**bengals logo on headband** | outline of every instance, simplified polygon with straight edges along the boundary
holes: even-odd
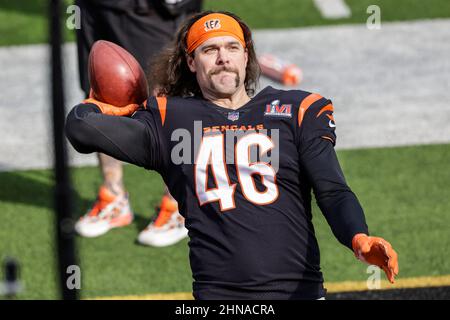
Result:
[[[206,32],[217,29],[219,29],[221,28],[220,19],[210,19],[212,20],[207,20],[204,24],[205,28],[204,29]]]

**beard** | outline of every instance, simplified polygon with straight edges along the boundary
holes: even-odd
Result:
[[[214,90],[218,90],[217,89],[213,81],[212,80],[212,76],[216,75],[223,71],[233,73],[236,75],[235,80],[235,88],[238,88],[240,84],[240,78],[238,70],[234,68],[231,68],[224,66],[212,70],[208,72],[208,76],[212,87]]]

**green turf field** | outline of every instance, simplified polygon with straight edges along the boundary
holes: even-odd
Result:
[[[387,238],[399,253],[400,277],[426,276],[450,274],[450,262],[448,258],[450,223],[450,204],[447,193],[450,188],[450,171],[447,166],[450,156],[450,144],[442,145],[339,151],[339,157],[348,181],[364,207],[371,233]],[[136,213],[136,220],[130,227],[114,230],[98,239],[85,239],[77,238],[82,276],[82,297],[88,297],[169,292],[189,292],[191,288],[191,275],[188,260],[187,240],[174,246],[158,249],[135,245],[135,238],[140,230],[146,226],[163,190],[162,181],[158,175],[133,166],[125,166],[125,177],[133,207]],[[9,254],[21,262],[21,272],[26,290],[20,297],[27,299],[41,298],[46,299],[57,298],[55,266],[53,216],[51,201],[52,171],[33,171],[0,173],[0,260]],[[367,280],[366,266],[355,259],[350,251],[339,244],[334,238],[320,213],[316,208],[314,219],[317,235],[322,253],[322,266],[326,281]],[[76,191],[76,212],[80,215],[90,204],[100,182],[100,176],[97,168],[73,168],[73,179]]]
[[[227,10],[236,13],[242,18],[253,28],[280,28],[349,23],[365,23],[369,15],[366,11],[368,6],[374,4],[381,7],[381,21],[395,21],[434,18],[450,18],[450,1],[442,0],[345,0],[352,11],[352,18],[337,20],[327,20],[323,19],[311,0],[242,0],[238,1],[230,0],[205,0],[205,9]],[[47,41],[46,5],[47,1],[43,0],[20,0],[16,1],[6,0],[0,0],[0,46],[21,44],[42,43]],[[64,28],[66,40],[72,41],[74,37],[73,31]],[[73,1],[65,0],[66,5],[70,5]],[[65,13],[63,19],[67,19],[70,15]]]

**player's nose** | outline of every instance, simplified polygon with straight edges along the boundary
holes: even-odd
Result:
[[[230,62],[229,57],[228,51],[223,47],[219,48],[217,58],[217,59],[216,63],[220,65],[226,64]]]

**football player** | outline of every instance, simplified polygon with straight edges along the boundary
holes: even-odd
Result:
[[[67,135],[74,148],[82,153],[103,152],[113,157],[160,173],[178,204],[189,231],[190,262],[193,274],[193,294],[196,299],[320,299],[325,295],[320,264],[319,249],[312,223],[311,206],[311,189],[335,237],[361,260],[382,267],[391,283],[398,272],[397,254],[385,239],[370,236],[360,204],[344,179],[334,148],[336,140],[332,102],[318,94],[297,90],[284,91],[268,87],[253,96],[259,73],[250,28],[231,12],[205,12],[190,18],[179,30],[173,47],[161,56],[153,75],[164,97],[149,97],[144,106],[129,105],[130,116],[113,116],[117,108],[89,98],[71,111],[67,119]]]

